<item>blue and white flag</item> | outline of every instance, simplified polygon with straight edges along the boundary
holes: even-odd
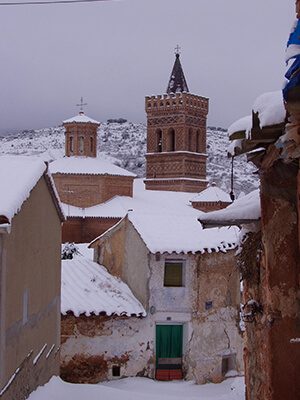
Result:
[[[300,20],[297,19],[293,25],[289,39],[287,44],[286,55],[286,62],[287,62],[291,59],[297,57],[300,53]]]

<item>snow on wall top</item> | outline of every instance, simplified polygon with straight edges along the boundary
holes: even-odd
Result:
[[[54,161],[49,164],[49,169],[52,174],[58,173],[69,174],[79,174],[102,175],[111,175],[122,176],[135,177],[136,175],[107,161],[99,158],[85,157],[77,157],[73,156],[71,157],[64,157],[60,159]]]
[[[97,315],[104,313],[109,316],[113,315],[140,316],[146,316],[146,312],[141,304],[135,297],[127,285],[118,278],[113,276],[102,266],[80,255],[76,255],[72,260],[62,260],[61,306],[61,313],[65,315],[69,311],[73,312],[77,317],[84,313],[87,317],[93,314]]]
[[[254,220],[259,220],[261,215],[260,198],[260,194],[259,189],[257,189],[242,197],[237,199],[235,202],[224,209],[206,213],[200,216],[201,222],[210,221],[224,221],[226,224],[226,221],[231,221]]]
[[[0,216],[5,216],[10,223],[12,218],[19,212],[24,201],[29,197],[31,191],[44,173],[46,169],[45,163],[40,159],[23,156],[0,156],[0,185],[1,189],[0,204]]]
[[[283,100],[282,91],[275,91],[262,94],[256,99],[252,108],[255,113],[258,113],[260,122],[260,127],[262,128],[267,126],[276,125],[284,122],[286,117],[286,112]],[[231,125],[228,129],[228,135],[230,139],[231,135],[237,132],[244,131],[246,132],[246,137],[247,139],[252,128],[252,117],[253,116],[249,115],[238,120]]]
[[[191,202],[222,202],[231,203],[231,199],[228,193],[227,193],[216,186],[212,185],[202,191],[194,197],[192,198]]]
[[[247,135],[248,133],[252,127],[252,116],[251,115],[241,118],[232,124],[228,129],[228,134],[229,138],[234,133],[238,132],[242,132],[245,131]]]
[[[262,128],[266,126],[274,125],[279,124],[285,121],[286,115],[286,111],[284,105],[282,91],[275,91],[266,93],[265,93],[258,97],[254,103],[253,107],[253,111],[259,113],[260,127]]]
[[[204,230],[196,217],[189,217],[185,215],[169,215],[161,213],[159,214],[130,212],[127,217],[140,235],[145,244],[151,253],[184,253],[192,253],[203,252],[221,251],[225,252],[236,247],[238,241],[238,235],[239,229],[234,227],[230,228],[217,228]]]
[[[63,124],[74,123],[90,123],[100,125],[100,122],[97,121],[87,116],[82,112],[79,113],[79,114],[73,117],[63,121]]]

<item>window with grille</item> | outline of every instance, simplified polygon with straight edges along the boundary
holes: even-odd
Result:
[[[183,283],[183,262],[181,261],[167,261],[165,262],[164,273],[164,286],[167,287],[180,287],[184,286]]]

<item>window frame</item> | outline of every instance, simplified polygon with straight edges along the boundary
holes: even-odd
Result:
[[[164,262],[164,270],[163,283],[163,287],[168,288],[180,288],[185,287],[185,260],[181,259],[166,259]],[[171,265],[173,264],[181,264],[181,284],[176,285],[168,284],[167,285],[166,278],[166,271],[167,265]]]

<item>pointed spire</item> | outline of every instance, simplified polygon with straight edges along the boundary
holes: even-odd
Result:
[[[178,45],[175,50],[175,57],[176,55],[175,62],[173,68],[168,85],[167,90],[167,94],[182,92],[189,92],[188,86],[185,78],[182,66],[180,60],[180,49]]]

